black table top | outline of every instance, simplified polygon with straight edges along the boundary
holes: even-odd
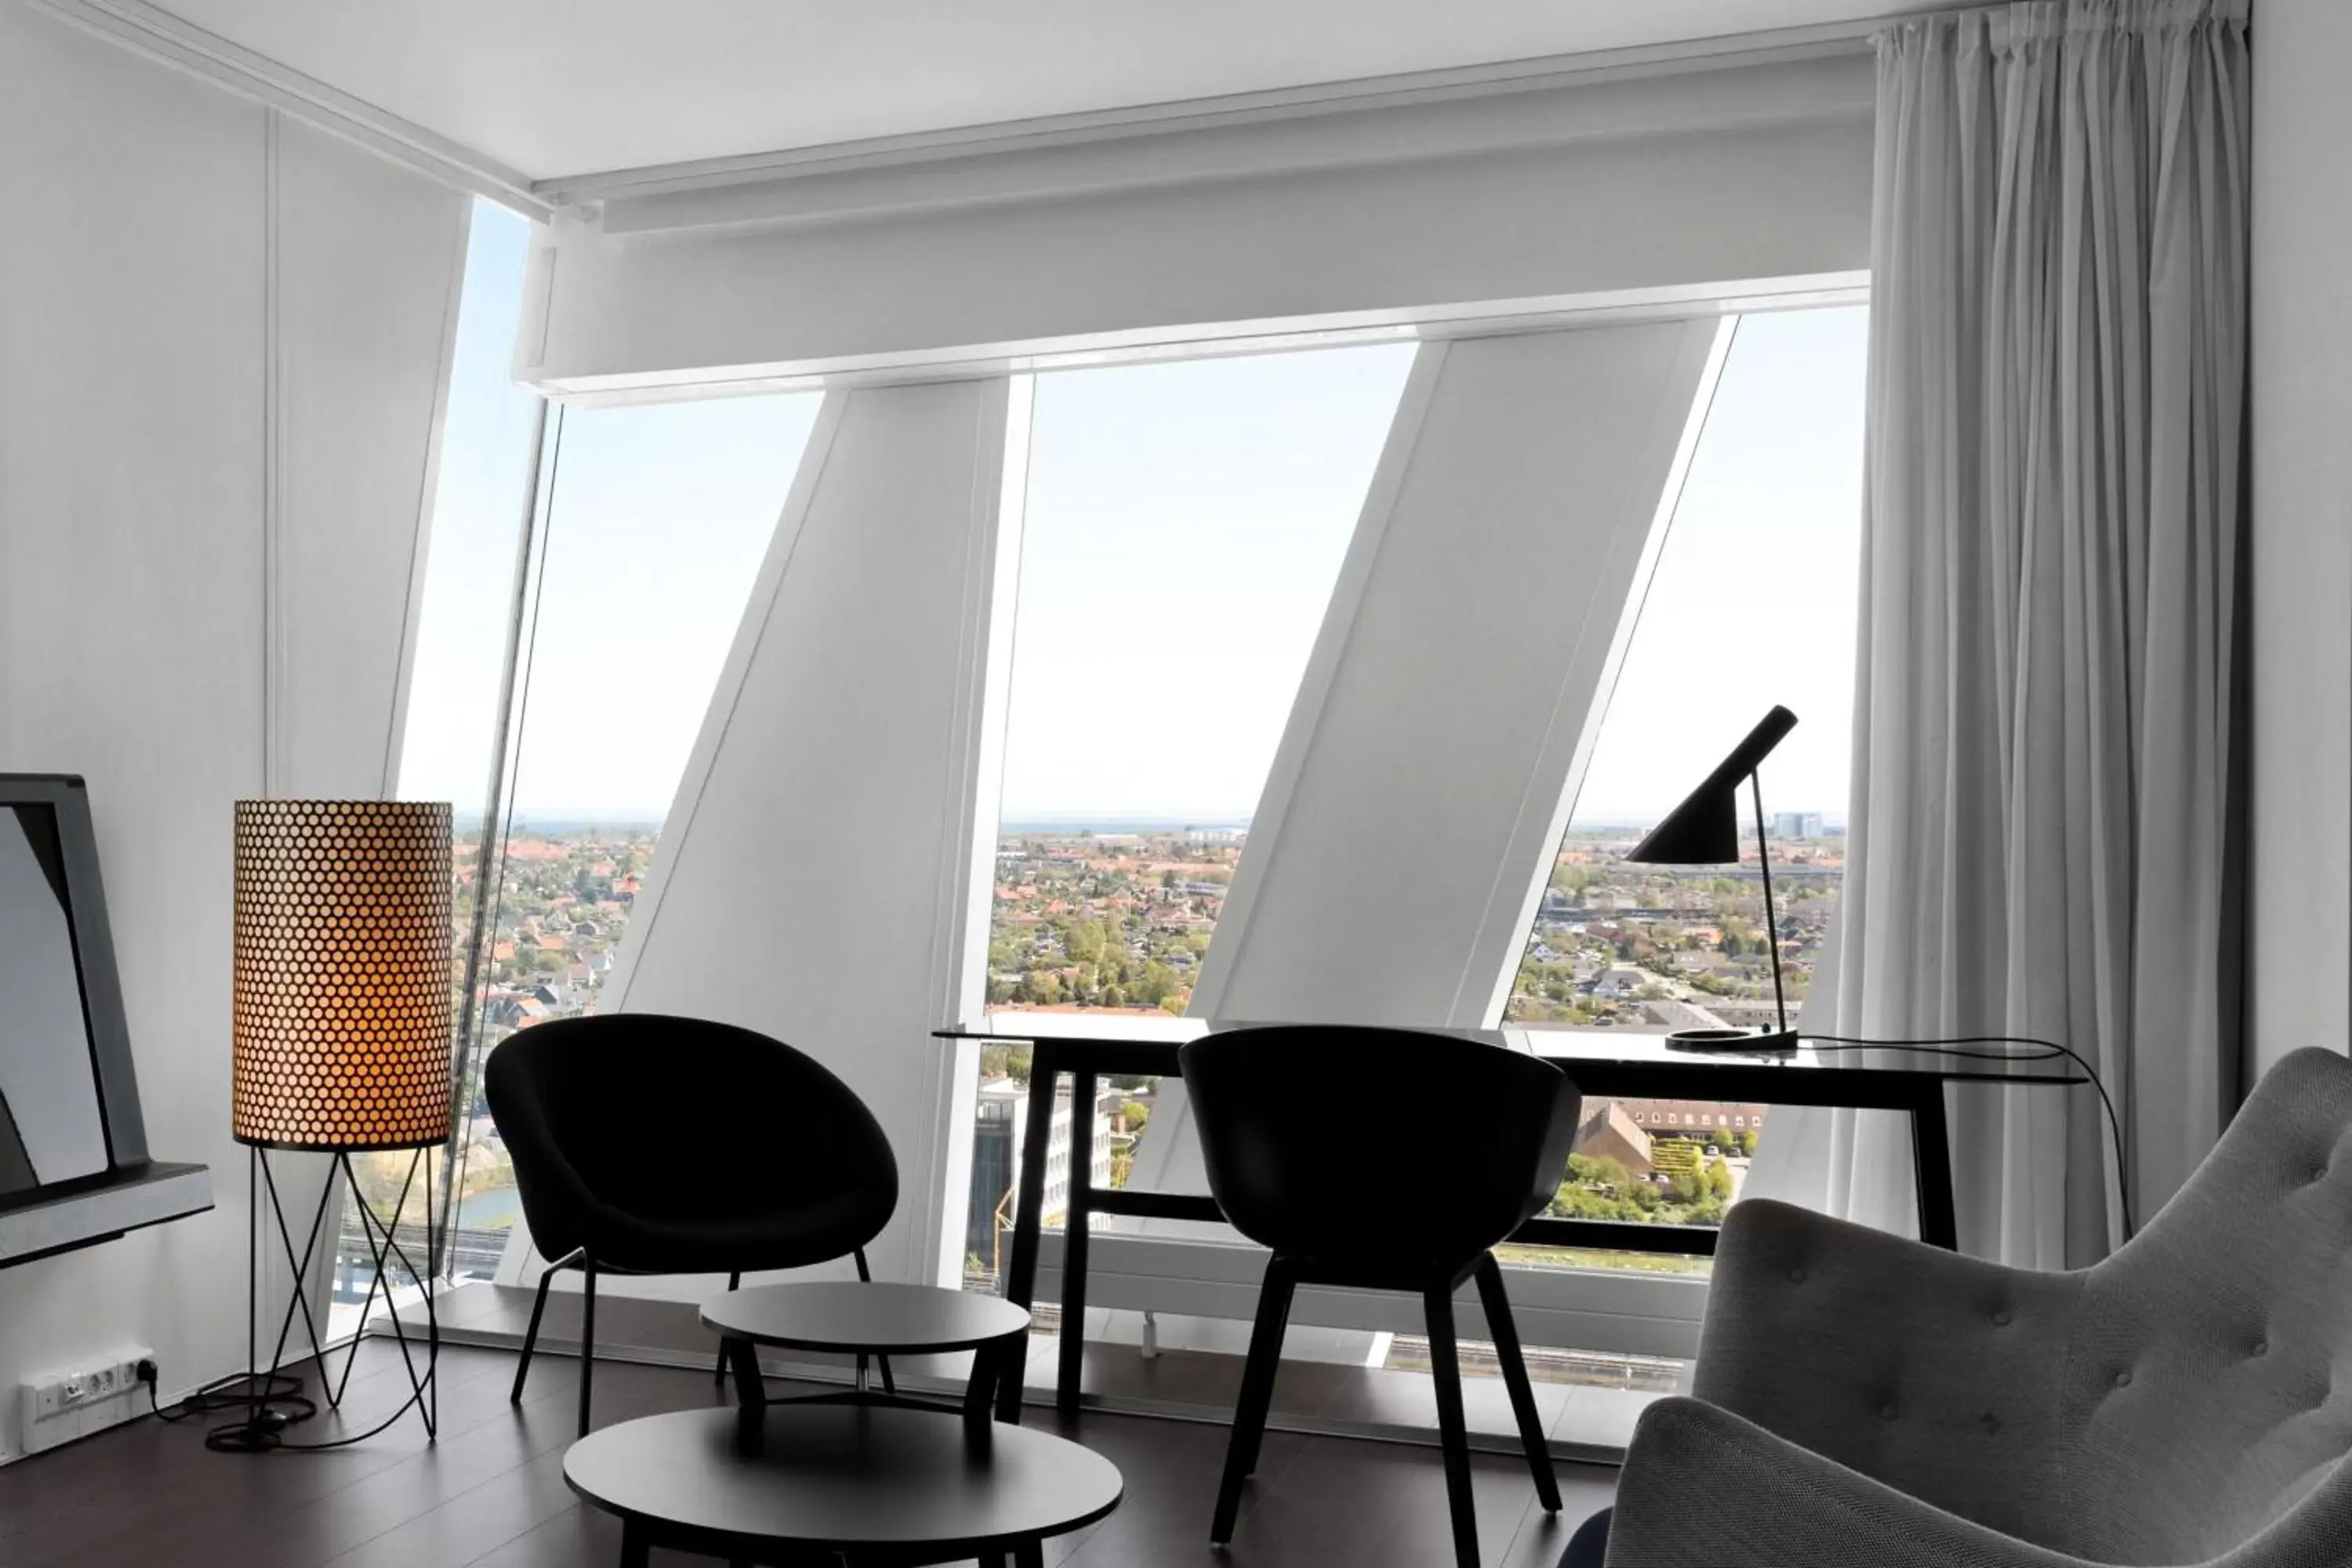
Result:
[[[1123,1480],[1111,1462],[1076,1444],[1031,1428],[994,1424],[975,1427],[955,1414],[889,1405],[785,1402],[746,1413],[726,1408],[677,1412],[633,1420],[594,1432],[572,1446],[562,1464],[567,1483],[590,1503],[646,1527],[654,1541],[783,1544],[846,1552],[893,1547],[945,1557],[973,1556],[1075,1530],[1109,1514],[1121,1499]]]
[[[1665,1036],[1625,1030],[1522,1027],[1475,1029],[1413,1026],[1415,1031],[1532,1054],[1558,1064],[1573,1077],[1577,1063],[1700,1071],[1727,1068],[1811,1071],[1942,1079],[2073,1083],[2087,1081],[2079,1066],[2060,1052],[2030,1044],[1963,1043],[1937,1050],[1900,1047],[1851,1048],[1840,1042],[1809,1039],[1787,1054],[1695,1051],[1672,1046]],[[1004,1013],[933,1031],[935,1039],[1037,1045],[1045,1042],[1164,1053],[1171,1058],[1181,1043],[1209,1035],[1270,1026],[1267,1021],[1164,1017],[1103,1012],[1064,1014]],[[1695,1085],[1693,1098],[1706,1098]]]
[[[808,1281],[750,1287],[709,1298],[700,1309],[701,1323],[722,1335],[770,1345],[805,1350],[920,1353],[964,1350],[1028,1331],[1030,1312],[1003,1300],[941,1288],[890,1282]]]

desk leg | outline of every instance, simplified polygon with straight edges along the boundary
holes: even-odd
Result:
[[[1958,1250],[1956,1204],[1951,1164],[1945,1087],[1941,1081],[1930,1079],[1922,1083],[1911,1111],[1920,1240],[1948,1250]]]
[[[1015,1547],[1013,1553],[1014,1568],[1044,1568],[1044,1560],[1041,1539],[1032,1539],[1022,1542]]]
[[[635,1521],[624,1521],[620,1558],[620,1568],[649,1568],[650,1559],[649,1544],[644,1533]]]
[[[1041,1041],[1033,1047],[1032,1075],[1026,1109],[1022,1161],[1015,1200],[1012,1255],[1003,1282],[1003,1299],[1025,1309],[1033,1305],[1044,1195],[1057,1068],[1056,1055],[1051,1047]],[[1026,1349],[1024,1342],[1022,1357],[1005,1359],[997,1393],[998,1419],[1018,1424]]]
[[[1092,1112],[1097,1092],[1097,1075],[1089,1068],[1072,1072],[1073,1135],[1070,1160],[1070,1197],[1066,1220],[1056,1395],[1056,1410],[1064,1416],[1075,1415],[1078,1408],[1083,1363],[1087,1259],[1093,1191],[1091,1179],[1094,1131]]]

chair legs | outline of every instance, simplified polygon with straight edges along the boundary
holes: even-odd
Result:
[[[723,1388],[727,1380],[729,1357],[726,1345],[722,1343],[717,1352],[714,1372],[714,1382]],[[740,1270],[730,1273],[728,1289],[730,1293],[740,1289],[741,1276]]]
[[[876,1360],[886,1395],[896,1397],[896,1388],[887,1355],[877,1355]],[[852,1251],[858,1278],[861,1282],[871,1283],[871,1276],[866,1258],[861,1246]],[[862,1353],[858,1358],[858,1383],[862,1389],[864,1383],[865,1357]]]
[[[584,1437],[590,1432],[594,1343],[596,1265],[592,1256],[583,1258],[583,1294],[578,1413],[578,1434]]]
[[[584,1255],[583,1249],[575,1249],[547,1265],[542,1273],[510,1393],[510,1403],[519,1405],[521,1401],[553,1275],[561,1269],[579,1263]]]
[[[1479,1563],[1465,1406],[1460,1377],[1451,1285],[1443,1283],[1426,1291],[1424,1300],[1453,1537],[1458,1568],[1476,1568]]]
[[[1477,1263],[1475,1276],[1479,1294],[1540,1505],[1549,1512],[1559,1512],[1561,1502],[1549,1449],[1534,1398],[1499,1265],[1490,1251]]]
[[[578,1426],[581,1436],[588,1434],[591,1421],[597,1268],[583,1247],[547,1264],[538,1287],[509,1396],[512,1404],[520,1405],[554,1275],[565,1268],[579,1267],[583,1274]],[[885,1394],[896,1396],[895,1382],[887,1355],[876,1357]],[[859,1280],[871,1282],[870,1268],[862,1247],[853,1252]],[[725,1346],[719,1349],[715,1376],[723,1386],[729,1369]],[[740,1289],[741,1273],[730,1273],[729,1290]],[[860,1385],[864,1382],[865,1356],[859,1356]]]
[[[1270,1406],[1288,1313],[1300,1278],[1296,1263],[1278,1254],[1269,1258],[1260,1295],[1211,1532],[1212,1542],[1222,1545],[1230,1542],[1236,1523],[1244,1483],[1255,1469]],[[1453,1299],[1460,1276],[1427,1285],[1423,1296],[1453,1542],[1458,1568],[1478,1568],[1475,1509]],[[1550,1512],[1561,1508],[1558,1486],[1498,1265],[1490,1253],[1477,1262],[1473,1271],[1540,1502]]]
[[[1280,1359],[1281,1346],[1297,1280],[1289,1262],[1278,1254],[1270,1258],[1265,1274],[1211,1532],[1212,1542],[1222,1545],[1231,1541],[1238,1515],[1244,1484],[1255,1468]]]

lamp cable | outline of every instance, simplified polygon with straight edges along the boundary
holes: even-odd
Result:
[[[1960,1059],[2011,1061],[2045,1060],[2063,1056],[2078,1066],[2098,1096],[2104,1110],[2114,1157],[2124,1240],[2129,1241],[2137,1231],[2120,1120],[2111,1096],[2095,1068],[2079,1053],[2060,1042],[2038,1037],[2000,1035],[1986,1035],[1936,1038],[1875,1038],[1804,1032],[1801,1037],[1808,1047],[1822,1054],[1865,1049],[1902,1049]],[[2008,1051],[1966,1048],[2006,1045],[2038,1048],[2042,1055],[2025,1058]]]
[[[175,1423],[204,1415],[236,1409],[248,1412],[247,1418],[214,1426],[205,1433],[206,1447],[218,1450],[250,1451],[257,1447],[296,1452],[327,1451],[362,1443],[388,1429],[422,1402],[423,1390],[415,1391],[376,1426],[362,1432],[320,1442],[291,1443],[277,1436],[284,1429],[313,1418],[319,1413],[316,1402],[302,1393],[302,1379],[289,1373],[237,1373],[187,1395],[168,1409],[160,1404],[158,1367],[152,1360],[142,1360],[136,1369],[138,1380],[146,1386],[152,1413],[164,1423]],[[257,1399],[250,1386],[233,1394],[233,1387],[259,1382],[265,1390]],[[257,1409],[267,1413],[257,1420],[250,1413]]]

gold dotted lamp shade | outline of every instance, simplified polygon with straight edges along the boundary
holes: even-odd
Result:
[[[451,810],[447,805],[364,801],[247,800],[236,804],[232,1115],[237,1140],[277,1147],[350,1151],[417,1148],[446,1142],[451,1126]]]

